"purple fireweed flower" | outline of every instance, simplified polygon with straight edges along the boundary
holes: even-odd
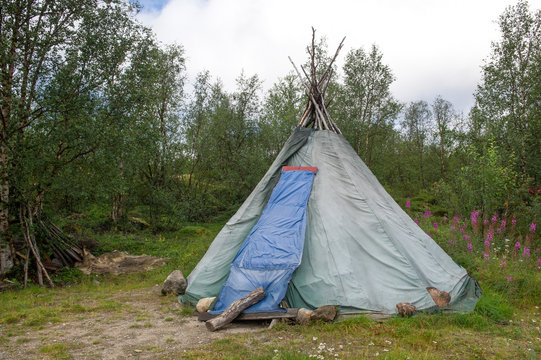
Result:
[[[471,222],[473,223],[477,223],[479,213],[478,211],[474,211],[472,212],[471,213]]]
[[[494,215],[491,220],[493,221],[491,222],[496,222],[498,220],[498,216]]]
[[[521,245],[519,241],[518,240],[515,244],[515,250],[516,250],[520,249]]]
[[[490,222],[488,221],[490,220],[486,219],[482,222],[486,225]]]
[[[468,251],[472,252],[473,250],[473,246],[471,242],[468,242],[467,247]]]
[[[424,214],[426,217],[430,217],[431,215],[431,211],[426,210],[424,213]]]
[[[523,256],[526,257],[530,257],[530,248],[524,248],[523,252]]]
[[[502,267],[506,267],[506,261],[502,261],[499,266]]]
[[[461,224],[459,227],[459,231],[462,233],[464,233],[464,228]]]
[[[501,228],[497,228],[497,232],[499,235],[502,231],[502,229]]]
[[[484,241],[484,244],[486,248],[490,247],[491,244],[489,240],[488,239]]]
[[[506,278],[508,282],[514,281],[513,280],[512,276],[507,276]]]
[[[410,209],[411,207],[411,203],[408,199],[408,201],[406,201],[406,208]]]
[[[467,242],[468,241],[470,240],[470,236],[466,234],[464,234],[464,238]]]
[[[430,237],[431,237],[431,234],[429,233],[426,234]]]
[[[516,219],[512,219],[512,225],[516,225],[517,221]]]
[[[458,223],[460,219],[459,217],[455,216],[454,215],[453,220],[457,223]]]
[[[419,222],[417,218],[415,218],[414,221],[418,226]]]
[[[484,252],[483,251],[483,256],[485,260],[489,260],[490,258],[489,254]]]
[[[536,223],[534,222],[532,222],[529,228],[530,233],[531,232],[535,232],[536,228]]]
[[[502,220],[500,226],[503,230],[506,226],[506,220]]]
[[[486,240],[490,242],[494,241],[493,240],[493,232],[494,231],[490,230],[487,235]]]
[[[438,228],[438,224],[436,221],[433,225],[434,228]]]
[[[455,225],[450,225],[450,229],[451,231],[455,231],[456,227],[455,229]]]
[[[538,258],[537,263],[536,261],[536,265],[541,266],[541,258]]]

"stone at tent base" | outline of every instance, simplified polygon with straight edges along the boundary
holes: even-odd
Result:
[[[184,294],[187,286],[186,280],[180,270],[174,270],[166,279],[163,284],[163,287],[161,291],[163,295],[171,294],[182,295]]]
[[[304,308],[300,308],[298,311],[296,319],[297,322],[303,325],[305,325],[309,323],[310,322],[313,311]]]
[[[296,319],[297,322],[304,325],[308,324],[312,320],[318,321],[323,321],[330,322],[334,320],[338,312],[338,307],[331,305],[326,305],[318,308],[314,310],[309,310],[301,307],[298,311]]]
[[[311,320],[318,320],[322,321],[331,322],[334,320],[339,309],[336,306],[332,305],[326,305],[318,308],[313,311],[311,316]]]
[[[445,307],[448,306],[451,300],[451,297],[449,293],[444,291],[441,291],[433,287],[427,287],[426,289],[433,299],[436,304],[440,309]]]
[[[413,304],[409,303],[400,303],[396,304],[397,311],[399,315],[406,317],[412,316],[416,311],[416,307]]]
[[[196,310],[200,313],[203,313],[208,311],[211,305],[214,301],[217,298],[215,297],[211,297],[207,298],[203,298],[199,300],[196,306]]]

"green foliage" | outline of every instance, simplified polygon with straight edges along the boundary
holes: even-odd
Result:
[[[519,177],[515,169],[512,156],[506,161],[502,158],[500,150],[494,140],[490,139],[486,142],[469,146],[466,151],[468,161],[467,165],[463,166],[450,183],[443,181],[437,184],[437,190],[444,206],[457,213],[467,213],[473,209],[479,209],[488,214],[495,212],[502,212],[510,206],[514,208],[520,204],[520,192]]]
[[[52,275],[52,279],[54,283],[63,285],[66,284],[75,284],[80,282],[83,277],[83,273],[77,268],[64,267]]]
[[[475,313],[485,317],[493,322],[498,323],[507,323],[513,316],[513,312],[517,310],[515,309],[506,302],[501,295],[485,290],[484,294],[481,297],[475,309]]]
[[[524,182],[530,177],[538,182],[540,177],[538,151],[529,152],[533,149],[539,149],[540,116],[537,110],[541,96],[541,89],[538,76],[541,72],[541,9],[530,12],[527,1],[519,0],[515,6],[509,6],[499,18],[498,22],[501,33],[501,39],[493,43],[491,56],[483,67],[483,78],[476,94],[476,104],[472,113],[472,132],[476,137],[489,136],[502,144],[502,155],[506,158],[515,158],[514,170],[520,173]]]
[[[366,164],[370,166],[379,159],[378,154],[384,141],[393,132],[392,127],[401,109],[401,105],[395,100],[390,91],[390,87],[395,79],[390,68],[383,63],[383,55],[377,46],[373,45],[368,52],[361,48],[352,50],[347,54],[343,69],[344,73],[344,83],[339,88],[339,103],[336,113],[337,124],[342,130],[345,136]]]

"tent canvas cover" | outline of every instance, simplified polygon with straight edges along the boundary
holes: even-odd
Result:
[[[303,69],[305,80],[291,61],[308,94],[308,103],[298,125],[267,172],[243,204],[217,235],[204,256],[188,277],[187,292],[178,299],[182,302],[196,304],[200,298],[220,296],[214,310],[221,312],[233,301],[262,285],[270,300],[259,307],[255,304],[244,312],[277,310],[282,296],[289,307],[314,309],[326,305],[337,305],[342,313],[362,311],[395,314],[397,303],[412,303],[417,310],[430,311],[438,308],[426,288],[432,287],[450,294],[451,300],[445,311],[468,312],[473,310],[481,294],[480,286],[436,244],[396,203],[349,144],[329,115],[324,97],[332,72],[332,66],[343,44],[343,40],[325,71],[319,72],[315,55],[315,30],[313,30],[312,47],[307,49],[311,59],[310,71]],[[317,174],[301,185],[287,181],[293,175],[280,172],[283,166],[301,166],[317,168]],[[294,204],[290,214],[286,214],[284,208],[273,213],[273,207]]]
[[[299,127],[293,133],[265,175],[237,212],[220,231],[202,259],[188,277],[188,288],[180,300],[195,304],[200,298],[217,296],[229,274],[231,265],[246,238],[258,220],[279,178],[282,165],[299,166],[302,157],[302,166],[314,166],[318,168],[307,205],[306,230],[301,263],[294,273],[287,289],[285,299],[289,307],[313,309],[325,305],[337,305],[342,312],[365,310],[394,314],[398,302],[410,302],[420,310],[429,310],[437,308],[426,288],[433,287],[451,294],[449,309],[460,312],[472,311],[480,295],[479,285],[437,245],[400,207],[385,190],[342,135],[326,130],[317,130]]]

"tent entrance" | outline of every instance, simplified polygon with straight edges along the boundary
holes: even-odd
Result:
[[[289,282],[295,269],[300,265],[304,244],[306,225],[306,209],[317,167],[283,167],[279,181],[272,192],[271,196],[258,221],[246,238],[231,265],[229,275],[221,290],[216,304],[212,313],[221,313],[234,301],[240,299],[260,286],[265,290],[266,296],[263,300],[246,309],[245,313],[285,311],[278,306],[286,293]]]

